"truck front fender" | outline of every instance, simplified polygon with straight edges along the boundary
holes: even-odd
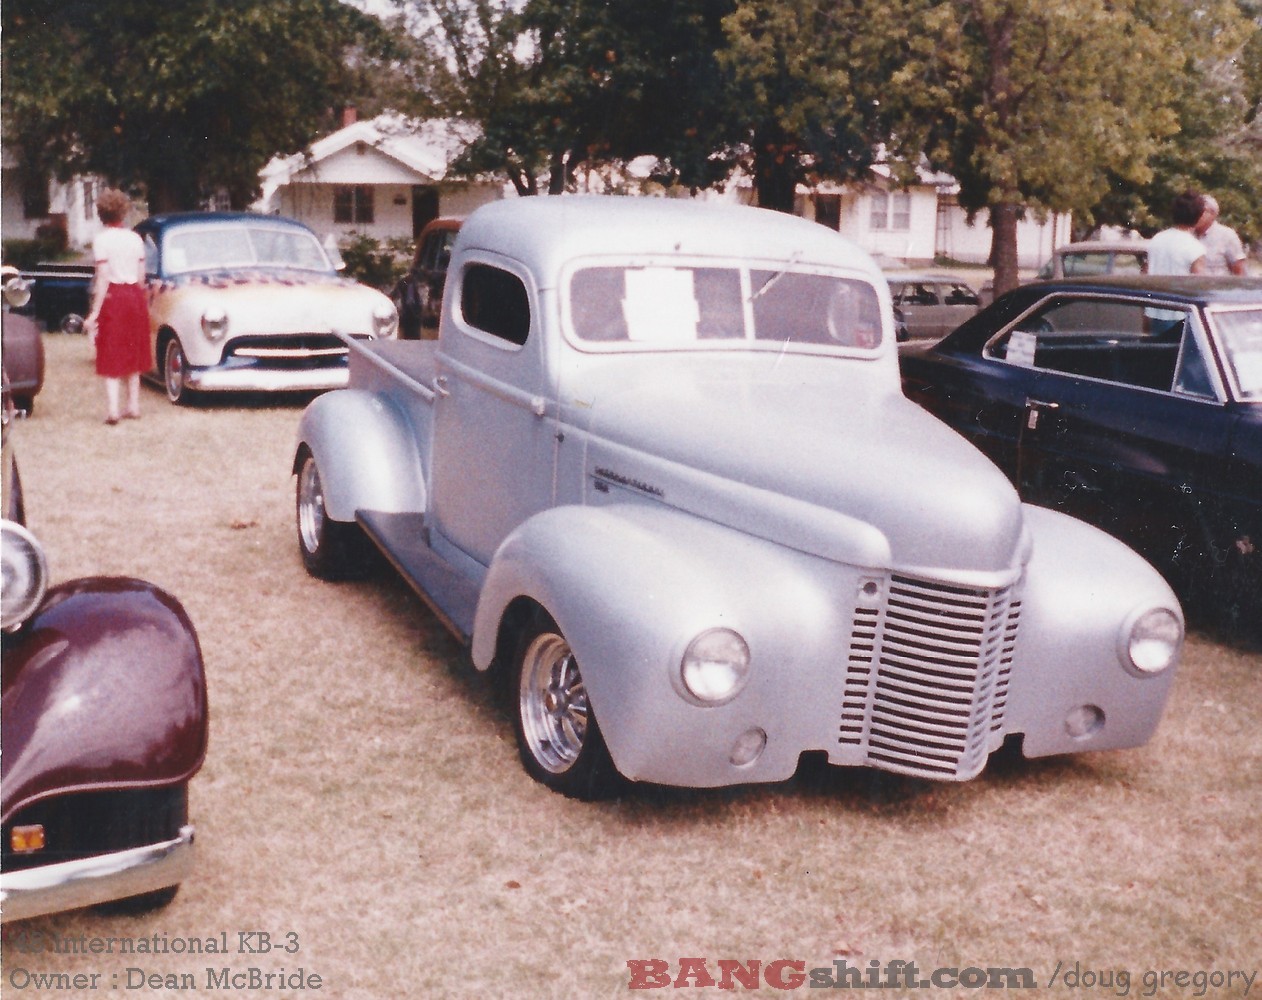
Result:
[[[40,610],[15,635],[5,636],[2,749],[4,822],[18,809],[48,796],[74,791],[171,786],[186,782],[201,766],[207,744],[207,698],[202,659],[195,629],[178,601],[151,583],[125,578],[83,578],[51,588]]]
[[[336,521],[353,522],[357,511],[367,509],[391,513],[424,512],[427,507],[427,495],[415,430],[399,408],[381,394],[355,389],[332,390],[314,400],[305,410],[300,421],[293,473],[297,473],[304,446],[314,456],[320,476],[327,515]]]
[[[474,621],[472,657],[481,670],[511,649],[501,628],[510,605],[525,597],[553,617],[579,662],[589,699],[617,769],[627,778],[698,787],[789,778],[803,749],[826,749],[834,738],[839,707],[817,693],[836,689],[843,658],[834,639],[850,630],[858,575],[856,570],[661,506],[631,503],[596,507],[558,507],[529,519],[504,541],[487,572]],[[687,646],[700,632],[727,627],[742,635],[750,649],[751,667],[747,686],[727,704],[704,707],[686,693],[678,670]],[[737,741],[754,728],[766,732],[766,748],[755,764],[738,767],[729,759]]]
[[[1141,746],[1153,735],[1174,681],[1175,665],[1147,676],[1128,664],[1126,650],[1129,631],[1139,616],[1155,608],[1166,608],[1183,623],[1181,604],[1159,573],[1126,545],[1090,525],[1048,509],[1025,504],[1024,514],[1033,538],[1032,554],[1027,567],[1006,724],[1006,731],[1024,733],[1023,753],[1030,756]]]

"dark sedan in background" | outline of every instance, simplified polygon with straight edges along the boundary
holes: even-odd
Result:
[[[1036,283],[1013,290],[926,351],[902,356],[905,393],[957,429],[995,461],[1028,501],[1061,510],[1097,524],[1131,544],[1167,574],[1186,601],[1210,607],[1236,624],[1256,632],[1262,619],[1262,280],[1250,278],[1112,276]]]

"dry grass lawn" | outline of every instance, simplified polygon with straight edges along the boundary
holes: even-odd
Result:
[[[38,990],[24,974],[100,973],[94,997],[188,996],[187,989],[127,988],[129,967],[161,976],[191,974],[204,992],[207,967],[315,973],[322,990],[229,990],[230,995],[356,998],[445,997],[588,998],[628,994],[628,959],[799,959],[808,967],[914,959],[923,973],[938,967],[1030,967],[1044,989],[1058,962],[1087,973],[1130,974],[1130,996],[1192,997],[1194,981],[1144,984],[1144,972],[1262,970],[1262,743],[1258,735],[1262,655],[1193,636],[1160,734],[1144,749],[1074,758],[998,764],[962,787],[859,771],[811,772],[786,785],[707,791],[636,790],[620,801],[594,805],[568,801],[531,782],[518,764],[510,726],[453,641],[402,584],[386,572],[363,583],[329,585],[304,574],[293,537],[292,450],[301,401],[171,407],[153,389],[144,389],[145,418],[107,429],[86,338],[48,336],[49,374],[34,417],[16,428],[30,523],[47,548],[55,580],[96,573],[146,577],[181,597],[198,627],[208,670],[212,717],[210,753],[191,795],[200,852],[197,870],[168,910],[142,919],[71,913],[7,927],[2,992],[13,997],[86,993]],[[24,948],[81,938],[201,938],[228,932],[228,956],[65,954]],[[299,951],[240,954],[237,932],[259,930]],[[1121,988],[1072,989],[1057,983],[1053,996],[1121,996]],[[921,997],[975,996],[978,990],[912,990]],[[1207,987],[1202,996],[1242,996],[1239,980],[1232,989]],[[733,995],[692,988],[668,995]]]

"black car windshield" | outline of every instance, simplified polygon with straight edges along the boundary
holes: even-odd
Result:
[[[164,240],[163,271],[169,275],[198,271],[259,267],[287,268],[310,271],[331,272],[333,268],[315,236],[305,230],[266,224],[254,225],[208,223],[177,228],[168,233]]]
[[[740,342],[779,346],[785,343],[871,349],[881,344],[881,311],[875,288],[865,282],[832,274],[801,270],[757,270],[734,266],[672,265],[662,266],[598,266],[575,270],[569,284],[569,314],[573,335],[586,342],[636,344],[659,349],[719,346]]]
[[[1218,329],[1226,351],[1228,362],[1234,373],[1242,398],[1262,400],[1262,308],[1245,309],[1215,312],[1214,323]]]

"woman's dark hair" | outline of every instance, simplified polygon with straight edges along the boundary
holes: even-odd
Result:
[[[1202,195],[1193,189],[1188,189],[1174,198],[1171,211],[1173,223],[1177,226],[1194,226],[1199,220],[1205,209],[1205,201]]]

